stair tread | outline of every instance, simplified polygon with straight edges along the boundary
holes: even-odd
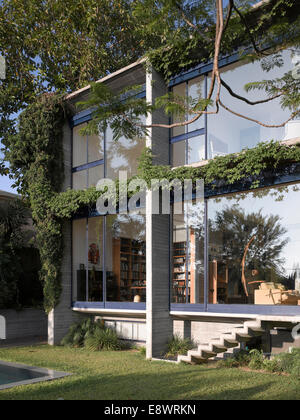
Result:
[[[221,353],[231,353],[240,348],[242,342],[246,342],[257,335],[265,333],[265,329],[262,328],[262,323],[259,321],[247,321],[242,325],[234,326],[231,331],[226,331],[222,333],[217,337],[213,337],[206,343],[199,343],[197,349],[193,349],[189,351],[187,356],[178,356],[178,361],[181,361],[189,363],[193,363],[193,359],[195,359],[195,363],[198,361],[204,361],[214,357]]]

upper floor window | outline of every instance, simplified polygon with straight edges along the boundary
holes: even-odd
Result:
[[[278,128],[264,127],[263,125],[280,125],[290,117],[290,111],[282,109],[279,99],[256,105],[252,105],[231,95],[223,85],[221,92],[221,99],[223,104],[235,112],[262,123],[261,125],[248,119],[237,116],[221,107],[218,113],[200,117],[197,121],[185,127],[175,127],[171,131],[172,165],[177,166],[194,163],[207,159],[211,159],[217,156],[240,152],[244,149],[255,147],[259,142],[288,139],[289,125]],[[255,102],[268,98],[264,91],[257,90],[246,92],[245,85],[251,82],[280,78],[286,73],[292,70],[293,66],[290,51],[283,51],[283,66],[275,68],[268,72],[263,70],[260,62],[248,63],[241,61],[221,68],[221,78],[230,86],[234,93],[245,98],[250,101]],[[183,98],[188,96],[193,98],[206,97],[210,86],[210,73],[175,86],[172,91]],[[187,121],[193,116],[188,114],[182,118],[173,118],[173,122]],[[212,99],[216,98],[217,86],[215,87]],[[215,106],[209,109],[214,112]],[[300,136],[300,132],[296,135]]]
[[[106,177],[112,179],[119,178],[119,171],[127,171],[128,178],[133,176],[137,174],[138,166],[139,162],[138,160],[141,155],[143,150],[145,147],[145,139],[140,138],[136,137],[129,139],[122,137],[116,142],[113,138],[113,131],[109,126],[106,132]]]
[[[80,125],[73,128],[73,155],[72,159],[73,173],[73,189],[79,190],[88,188],[97,184],[98,180],[104,177],[104,134],[100,133],[97,135],[82,135],[81,130],[85,125]]]
[[[272,128],[264,127],[252,121],[237,116],[220,107],[219,113],[215,115],[208,115],[208,123],[207,127],[208,137],[208,158],[213,158],[219,155],[223,155],[239,152],[247,148],[253,148],[259,143],[274,140],[283,140],[285,137],[285,127],[277,128]],[[280,68],[276,67],[269,72],[263,71],[259,62],[249,63],[236,63],[221,69],[221,77],[232,89],[236,94],[246,98],[251,101],[255,102],[260,100],[267,99],[265,91],[255,90],[247,93],[244,87],[247,83],[265,80],[270,80],[282,76],[293,68],[289,52],[284,52],[283,56],[284,60],[284,66]],[[221,98],[222,103],[233,111],[260,122],[267,125],[280,125],[290,117],[290,111],[282,109],[279,98],[266,103],[255,105],[251,105],[245,102],[235,98],[222,86]],[[215,88],[213,99],[215,98],[216,92]],[[210,78],[208,78],[208,87],[210,82]]]
[[[137,174],[139,159],[145,146],[145,139],[137,137],[130,139],[122,137],[116,142],[113,138],[113,131],[109,126],[105,133],[100,133],[97,135],[82,135],[81,131],[85,124],[82,124],[73,128],[73,155],[72,159],[73,185],[73,189],[79,190],[88,188],[97,185],[98,181],[104,177],[112,179],[119,178],[119,171],[127,171],[128,178]]]
[[[198,162],[205,159],[205,138],[204,134],[205,126],[205,118],[203,116],[193,123],[186,126],[181,126],[173,128],[171,133],[172,137],[171,144],[172,142],[172,158],[173,166],[177,166]],[[195,100],[200,97],[205,98],[206,96],[205,76],[201,76],[187,82],[175,86],[171,91],[177,96],[183,98],[191,98]],[[194,117],[193,112],[187,112],[186,117],[174,117],[172,122],[183,122]]]

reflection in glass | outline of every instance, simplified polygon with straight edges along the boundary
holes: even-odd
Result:
[[[172,259],[172,303],[193,303],[204,304],[204,202],[201,201],[197,203],[188,203],[184,204],[184,214],[177,214],[182,207],[182,203],[176,203],[173,207],[173,236]]]
[[[83,170],[85,171],[81,171],[73,173],[73,189],[76,190],[83,190],[87,188],[87,170]]]
[[[178,142],[172,144],[172,163],[173,167],[175,167],[182,166],[186,164],[186,140]]]
[[[146,247],[145,216],[134,214],[127,215],[107,216],[106,244],[107,296],[107,301],[126,302],[135,302],[137,303],[146,301]]]
[[[197,101],[201,98],[205,98],[206,96],[204,78],[202,75],[202,77],[198,77],[188,82],[188,96]],[[188,125],[188,131],[189,133],[195,130],[201,129],[204,128],[204,116],[202,115],[199,119],[191,124]],[[190,114],[189,119],[193,118],[196,114]]]
[[[99,180],[103,178],[104,178],[104,165],[100,165],[89,169],[88,172],[88,187],[96,187]]]
[[[205,159],[205,136],[196,136],[198,137],[194,137],[187,140],[188,144],[188,164],[197,163]]]
[[[180,101],[185,101],[186,95],[186,83],[183,83],[173,87],[172,91],[174,95],[178,96]],[[172,137],[175,137],[180,135],[185,134],[186,130],[185,126],[180,126],[178,127],[174,127],[172,130]],[[180,117],[178,116],[173,116],[172,121],[174,123],[184,122],[185,120],[185,116]]]
[[[119,171],[127,171],[129,177],[136,175],[139,163],[138,159],[141,155],[143,150],[145,147],[145,139],[136,137],[132,139],[126,139],[125,137],[121,137],[118,141],[114,141],[113,136],[113,131],[109,128],[107,129],[106,156],[107,170],[106,177],[111,179],[115,179],[119,177]]]
[[[209,304],[249,304],[272,305],[300,305],[300,284],[299,280],[300,268],[299,238],[300,230],[300,214],[290,210],[300,204],[300,196],[299,191],[294,191],[294,186],[289,186],[283,196],[283,200],[279,201],[272,195],[274,189],[264,190],[263,197],[255,196],[255,193],[248,193],[246,197],[239,195],[209,200]]]
[[[76,167],[83,165],[87,163],[87,136],[83,136],[80,134],[80,130],[87,124],[83,124],[73,128],[73,168]]]
[[[97,217],[88,219],[88,302],[99,302],[103,301],[103,217]]]
[[[79,220],[74,220],[72,226],[72,232],[73,272],[73,301],[86,301],[87,278],[86,274],[87,266],[87,254],[86,243],[87,219],[81,219]]]
[[[231,153],[236,153],[246,148],[253,148],[260,142],[274,140],[283,140],[285,136],[285,128],[269,128],[263,127],[251,121],[236,116],[220,107],[219,113],[215,115],[208,115],[209,158],[213,158],[220,155],[225,155]],[[245,97],[251,101],[257,101],[267,97],[263,91],[256,90],[252,92],[246,93],[244,87],[247,83],[264,80],[269,80],[280,77],[291,69],[292,65],[290,54],[289,52],[284,52],[284,66],[281,68],[276,68],[267,73],[263,71],[259,62],[244,64],[236,63],[221,69],[221,76],[226,83],[239,95]],[[232,97],[226,89],[222,87],[221,99],[223,103],[234,111],[254,119],[270,125],[279,125],[289,118],[290,114],[288,110],[282,110],[279,99],[266,103],[253,106]],[[213,99],[215,97],[217,89],[215,88]],[[210,85],[210,81],[208,81],[208,88]]]
[[[95,135],[89,135],[88,138],[88,163],[89,163],[104,159],[104,135],[100,132],[99,135],[93,134]]]

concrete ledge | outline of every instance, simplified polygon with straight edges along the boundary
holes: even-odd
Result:
[[[280,322],[295,323],[295,324],[300,323],[300,316],[295,316],[273,315],[266,315],[244,314],[217,313],[201,312],[195,312],[175,311],[171,311],[170,314],[174,319],[178,319],[185,320],[183,319],[196,320],[210,320],[214,319],[218,320],[227,319],[234,319],[247,320],[256,319],[264,321],[276,322]]]
[[[136,310],[114,309],[107,309],[101,308],[97,309],[91,308],[73,308],[73,311],[76,312],[87,314],[95,314],[99,315],[104,314],[102,315],[118,316],[127,317],[146,318],[146,311],[144,310]]]

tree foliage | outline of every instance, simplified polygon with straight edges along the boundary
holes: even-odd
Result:
[[[29,0],[25,1],[13,0],[3,0],[0,4],[0,54],[6,58],[7,70],[6,80],[0,81],[0,138],[5,137],[8,131],[14,129],[14,114],[25,108],[29,104],[35,101],[37,95],[46,91],[70,92],[82,87],[134,61],[143,55],[150,43],[154,45],[156,37],[152,34],[146,37],[141,37],[137,30],[140,21],[132,14],[132,2],[128,0],[43,0]]]
[[[187,2],[183,0],[141,0],[134,3],[134,14],[142,23],[142,35],[147,36],[154,32],[160,38],[161,44],[157,49],[156,44],[146,52],[152,65],[164,75],[166,80],[182,71],[190,68],[201,62],[211,62],[212,66],[207,99],[200,96],[196,100],[192,98],[183,98],[168,94],[156,100],[156,108],[164,108],[167,115],[178,114],[183,117],[193,115],[188,121],[185,117],[176,123],[151,125],[169,128],[187,125],[197,120],[204,114],[219,114],[220,107],[241,118],[247,119],[265,127],[281,127],[294,118],[299,116],[300,98],[300,77],[291,71],[276,79],[268,80],[267,74],[273,67],[283,67],[282,52],[289,48],[292,55],[296,55],[300,44],[300,7],[297,1],[268,0],[257,5],[255,1],[239,0],[230,0],[225,8],[222,0],[201,0],[194,2]],[[266,73],[266,79],[245,86],[245,96],[237,95],[232,86],[228,86],[222,78],[219,67],[219,60],[229,54],[237,53],[241,60],[258,60]],[[287,121],[281,121],[274,125],[259,120],[255,120],[232,109],[222,101],[222,94],[225,89],[235,98],[254,106],[280,98],[281,108],[290,110],[290,116]],[[114,127],[115,136],[119,137],[124,127],[127,133],[134,130],[134,127],[143,127],[137,123],[137,115],[145,115],[147,103],[142,110],[140,105],[134,109],[131,103],[123,107],[123,121],[127,120],[125,125],[120,121]],[[94,115],[96,122],[110,121],[112,114],[104,114],[101,89],[94,85],[92,89],[93,105],[98,107]],[[265,99],[250,102],[246,95],[251,90],[262,90],[265,94]],[[135,117],[130,119],[130,113]],[[85,107],[90,105],[87,101]]]
[[[20,256],[18,251],[28,243],[30,236],[29,232],[24,231],[24,227],[28,222],[29,210],[21,201],[17,200],[15,201],[3,201],[0,205],[0,308],[9,308],[18,304],[18,298],[17,294],[18,288],[18,279],[22,269]]]

